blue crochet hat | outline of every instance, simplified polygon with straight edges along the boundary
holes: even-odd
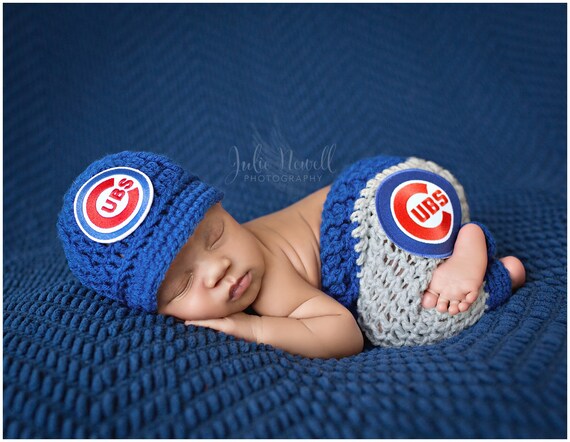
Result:
[[[63,245],[70,269],[82,284],[107,297],[150,312],[157,311],[156,294],[170,264],[191,235],[210,207],[223,199],[223,193],[183,169],[164,156],[146,152],[125,152],[109,155],[91,164],[73,183],[63,198],[63,206],[57,222],[58,235]]]

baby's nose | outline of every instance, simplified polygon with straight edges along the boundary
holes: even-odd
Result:
[[[214,288],[218,286],[224,279],[230,266],[231,262],[228,258],[222,258],[215,261],[207,264],[208,267],[205,279],[205,283],[208,288]]]

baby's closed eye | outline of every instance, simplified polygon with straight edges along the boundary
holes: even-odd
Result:
[[[192,284],[193,280],[193,273],[189,272],[188,276],[184,285],[184,288],[172,297],[169,302],[175,302],[181,300],[188,292]]]
[[[223,222],[219,222],[213,229],[211,229],[209,236],[209,250],[213,249],[216,244],[218,244],[222,237],[224,232],[224,224]]]
[[[172,299],[172,302],[180,301],[188,292],[192,286],[192,281],[194,281],[194,275],[195,274],[191,273],[190,274],[182,292],[181,292]]]

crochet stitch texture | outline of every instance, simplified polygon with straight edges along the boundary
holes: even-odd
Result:
[[[451,173],[435,163],[412,157],[406,160],[393,157],[377,156],[359,161],[342,172],[332,185],[324,205],[321,228],[322,289],[355,313],[360,326],[372,344],[383,346],[426,345],[453,336],[476,322],[484,313],[488,299],[492,299],[491,305],[495,308],[507,299],[511,292],[509,273],[494,255],[496,247],[488,229],[478,223],[484,230],[488,245],[488,263],[485,284],[481,287],[479,296],[468,311],[453,316],[433,309],[424,309],[421,305],[421,296],[428,286],[434,271],[442,259],[424,257],[406,252],[389,240],[379,223],[374,202],[378,187],[385,178],[398,171],[415,168],[426,170],[436,173],[452,183],[459,197],[462,214],[461,224],[469,223],[469,208],[463,187]]]
[[[8,438],[195,438],[567,438],[567,61],[565,4],[291,4],[287,5],[153,4],[4,4],[4,84],[3,437]],[[65,190],[86,165],[106,154],[127,149],[161,152],[225,192],[224,207],[240,223],[282,208],[332,182],[344,167],[377,153],[428,158],[454,172],[468,193],[471,216],[488,226],[496,240],[496,256],[519,256],[528,271],[524,287],[465,331],[433,345],[393,348],[368,345],[362,353],[345,359],[309,359],[205,329],[185,326],[165,316],[128,308],[83,286],[70,271],[55,226]],[[237,145],[241,160],[249,161],[254,152],[254,131],[267,140],[278,132],[298,159],[320,160],[322,146],[336,144],[330,170],[319,171],[321,180],[276,184],[246,181],[244,171],[231,184],[224,179],[235,170],[227,149]]]
[[[170,264],[190,236],[209,208],[223,198],[223,193],[203,182],[164,156],[148,152],[135,152],[125,151],[105,156],[89,165],[72,184],[63,199],[63,205],[57,223],[58,233],[71,270],[82,283],[102,295],[148,312],[154,312],[157,308],[156,294]],[[141,224],[127,237],[109,244],[92,240],[81,230],[74,213],[74,201],[80,189],[89,180],[101,172],[116,167],[128,167],[138,170],[147,175],[152,183],[154,196],[149,212]]]

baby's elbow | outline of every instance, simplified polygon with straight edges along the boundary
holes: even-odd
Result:
[[[355,319],[353,317],[354,331],[354,351],[353,355],[358,354],[362,352],[364,348],[364,339],[363,334]]]
[[[343,316],[343,327],[339,327],[345,334],[342,340],[343,344],[340,346],[341,352],[339,357],[348,357],[361,353],[364,347],[364,338],[359,326],[352,314],[348,313]]]

